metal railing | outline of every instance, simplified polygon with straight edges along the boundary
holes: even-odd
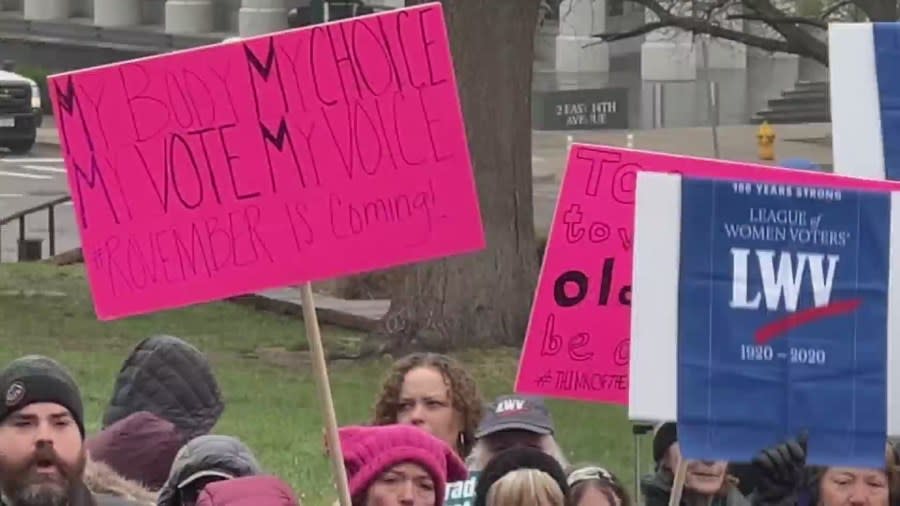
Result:
[[[49,257],[53,257],[56,253],[55,207],[70,201],[72,197],[67,195],[18,212],[6,217],[0,219],[0,232],[5,225],[18,220],[18,244],[22,244],[25,239],[26,231],[26,218],[30,215],[46,210],[47,212]],[[2,242],[0,242],[0,252],[2,252]],[[2,234],[0,234],[0,241],[2,241]],[[0,255],[0,262],[2,262],[2,255]]]

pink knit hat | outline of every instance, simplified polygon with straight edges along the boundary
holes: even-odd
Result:
[[[344,461],[348,477],[350,493],[354,500],[365,494],[369,487],[379,475],[397,464],[409,462],[422,466],[434,481],[436,496],[435,506],[443,506],[446,483],[467,479],[467,473],[464,463],[448,445],[421,429],[410,425],[389,425],[387,426],[358,426],[341,428],[339,434]]]

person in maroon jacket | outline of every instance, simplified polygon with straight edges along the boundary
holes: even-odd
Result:
[[[166,482],[176,455],[186,441],[173,423],[147,411],[139,411],[115,423],[87,439],[86,446],[90,456],[93,460],[107,465],[124,478],[141,483],[151,490],[159,490]]]
[[[260,475],[215,482],[206,485],[199,495],[196,506],[299,506],[299,503],[291,487],[277,477],[265,475]]]

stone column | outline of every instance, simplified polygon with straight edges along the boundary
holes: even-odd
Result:
[[[70,4],[69,0],[24,0],[23,11],[23,17],[27,20],[55,20],[66,19],[70,17]]]
[[[817,61],[810,58],[804,58],[798,58],[798,81],[829,81],[829,69]]]
[[[110,27],[133,26],[141,24],[141,5],[140,0],[94,0],[94,22],[95,26]]]
[[[747,46],[736,42],[713,38],[706,36],[702,36],[706,49],[708,58],[705,62],[702,58],[697,59],[701,66],[705,64],[708,69],[745,69],[747,66]],[[733,29],[743,30],[743,26],[739,25]],[[697,47],[702,47],[698,43]]]
[[[167,33],[186,33],[209,32],[214,31],[212,0],[166,0],[165,9],[165,29]]]
[[[690,32],[674,28],[668,28],[648,33],[641,49],[642,79],[647,80],[696,80],[698,68],[715,69],[744,69],[747,65],[747,49],[745,45],[730,41],[712,38],[704,35],[693,36]],[[726,13],[722,13],[722,19],[715,22],[730,29],[740,31],[744,30],[744,23],[740,20],[725,20]],[[685,1],[678,5],[676,13],[681,16],[693,16],[693,6],[691,1]],[[658,20],[650,11],[646,11],[646,22],[652,22]]]
[[[700,42],[702,39],[702,44],[694,44],[706,53],[697,59],[699,63],[709,69],[745,69],[747,65],[747,45],[727,40],[715,38],[705,35],[695,37],[695,41]],[[741,8],[732,7],[727,11],[720,13],[721,18],[716,21],[717,25],[739,32],[746,32],[749,27],[745,25],[744,20],[734,19],[730,20],[726,17],[731,14],[741,14]]]
[[[752,85],[749,87],[751,95],[759,90],[764,90],[768,93],[775,95],[764,97],[768,99],[780,95],[781,91],[792,88],[798,79],[798,71],[799,59],[797,55],[780,52],[773,53],[757,48],[748,48],[748,73],[749,79],[755,79],[759,76],[765,76],[757,86]],[[747,32],[751,34],[769,38],[777,38],[778,34],[771,28],[760,23],[747,23]],[[773,4],[790,15],[796,14],[791,10],[794,6],[786,5],[784,1],[776,0]],[[761,101],[759,108],[765,108],[765,101]]]
[[[624,2],[621,14],[617,13],[606,18],[606,31],[610,33],[619,33],[632,30],[644,25],[645,19],[644,8],[637,4],[628,1]],[[644,37],[632,37],[632,38],[616,41],[609,44],[610,57],[613,59],[620,57],[639,56]],[[610,15],[610,10],[606,12]]]
[[[825,81],[829,80],[829,69],[817,61],[810,58],[803,57],[798,59],[798,80],[803,81]],[[810,28],[809,33],[827,44],[827,31]]]
[[[242,0],[242,5],[239,12],[239,34],[242,38],[288,29],[286,0]]]
[[[647,34],[644,42],[641,47],[641,75],[643,80],[658,81],[688,81],[696,79],[697,53],[693,46],[691,34],[682,30],[673,28],[665,28]],[[691,15],[691,1],[686,1],[681,3],[675,12],[680,15]],[[658,18],[648,9],[645,13],[645,18],[648,23],[658,21]]]
[[[560,5],[559,34],[556,39],[556,70],[564,72],[609,72],[609,44],[596,44],[600,41],[590,35],[606,32],[606,0],[563,0]]]

